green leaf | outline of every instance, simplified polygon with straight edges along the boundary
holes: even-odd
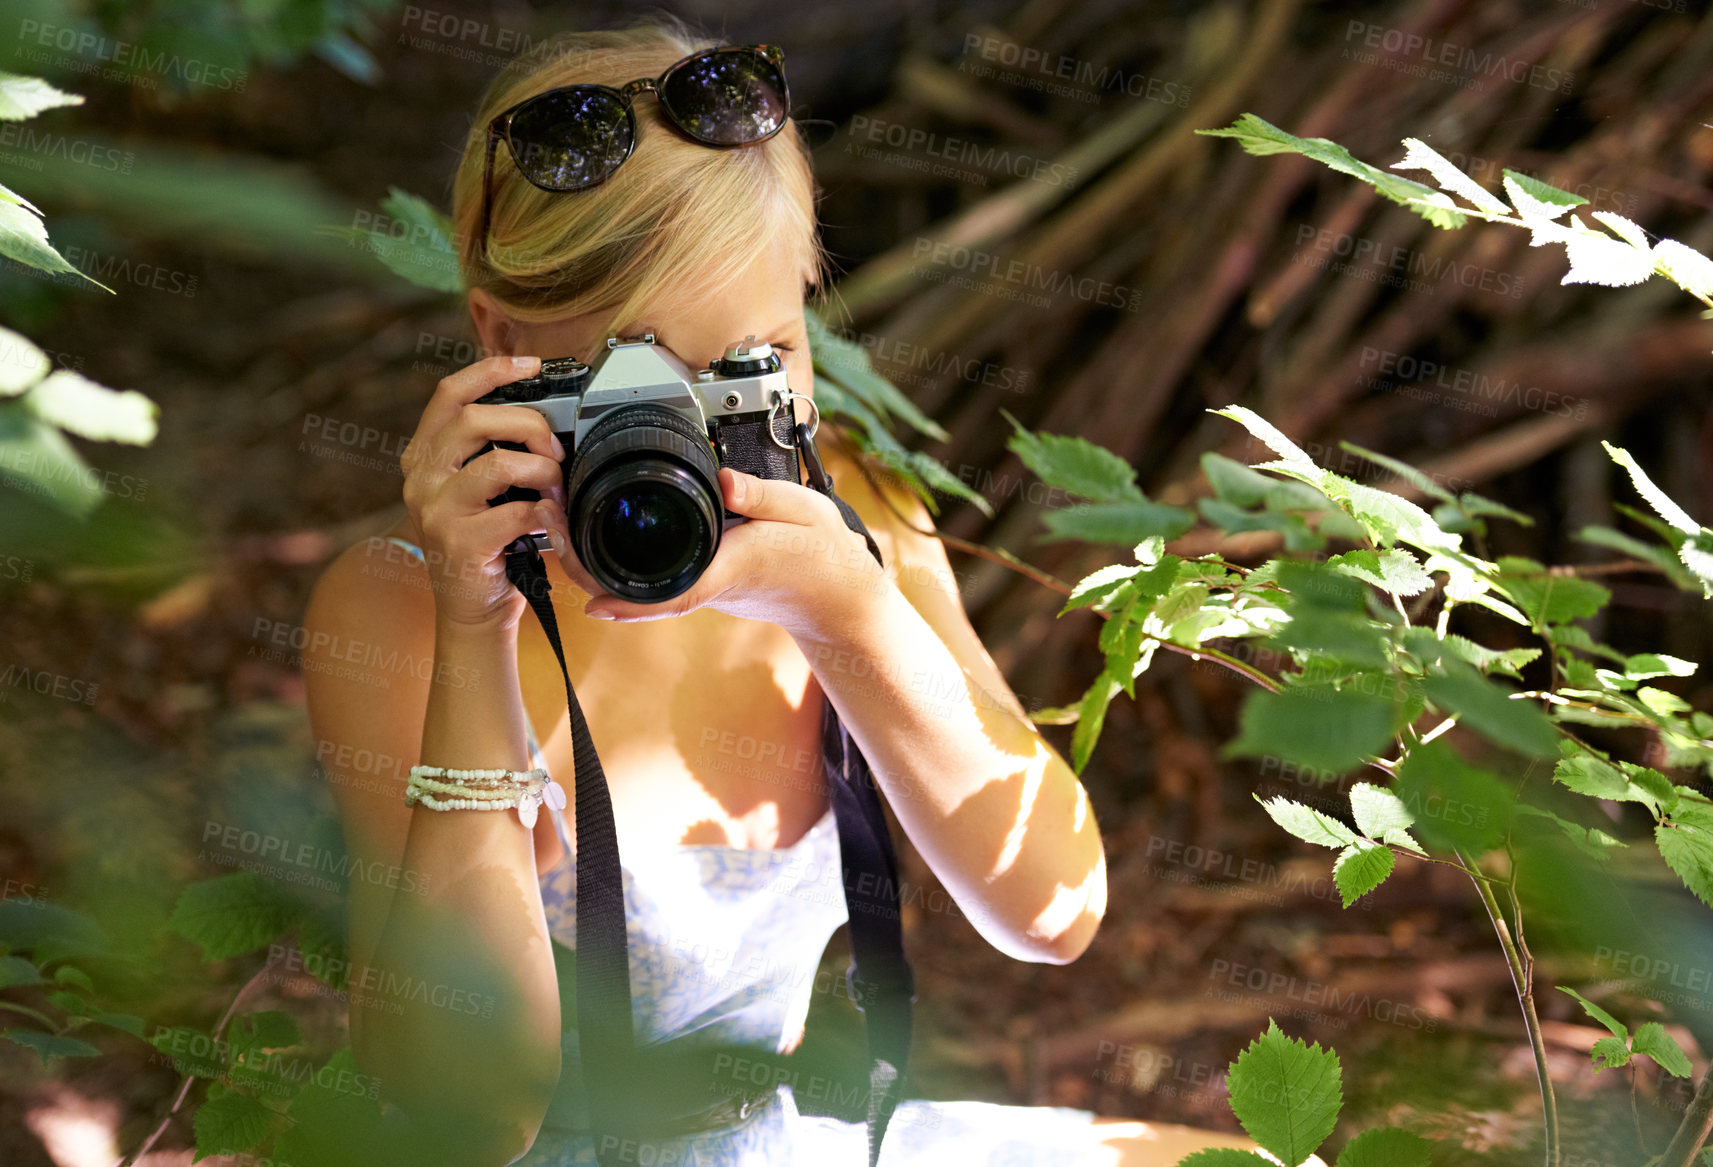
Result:
[[[1662,239],[1652,250],[1657,267],[1663,274],[1691,294],[1705,300],[1713,297],[1713,260],[1674,239]]]
[[[1080,775],[1099,737],[1107,708],[1113,697],[1121,689],[1119,684],[1104,672],[1096,677],[1082,699],[1072,741],[1072,762],[1074,770]]]
[[[159,1029],[147,1039],[152,1046],[169,1060],[177,1072],[192,1076],[217,1079],[225,1075],[228,1047],[224,1041],[217,1041],[212,1035],[189,1026],[177,1026],[163,1030]]]
[[[147,445],[156,437],[159,406],[135,389],[117,391],[95,382],[74,371],[61,369],[52,373],[28,391],[22,398],[23,404],[39,418],[85,439]]]
[[[1415,818],[1403,801],[1392,791],[1366,783],[1356,783],[1351,787],[1350,794],[1353,814],[1359,829],[1368,838],[1419,849],[1408,833],[1408,828],[1413,825]]]
[[[1581,852],[1597,862],[1605,862],[1612,850],[1628,846],[1604,830],[1584,827],[1547,810],[1525,803],[1518,803],[1515,808],[1519,816],[1548,820]]]
[[[1698,899],[1713,908],[1713,806],[1687,798],[1681,800],[1670,816],[1655,826],[1655,840],[1663,859]]]
[[[281,1118],[252,1095],[234,1091],[207,1100],[197,1110],[194,1119],[196,1150],[193,1162],[218,1154],[236,1155],[253,1150],[273,1133]]]
[[[1390,168],[1395,170],[1416,169],[1428,171],[1443,191],[1463,197],[1481,211],[1510,218],[1511,208],[1476,182],[1450,161],[1418,139],[1406,138],[1403,143],[1407,149],[1405,158]]]
[[[1591,1049],[1591,1061],[1597,1074],[1602,1068],[1620,1068],[1628,1063],[1631,1057],[1631,1051],[1626,1043],[1615,1037],[1605,1037],[1597,1040]]]
[[[291,1016],[282,1012],[270,1010],[243,1014],[234,1018],[226,1034],[234,1064],[247,1060],[249,1055],[267,1050],[285,1048],[298,1044],[301,1040],[297,1024]]]
[[[13,403],[0,403],[0,483],[41,495],[59,509],[77,518],[85,518],[103,498],[101,487],[90,479],[98,477],[72,447],[62,432],[38,419],[20,405]]]
[[[1310,485],[1318,486],[1325,474],[1306,453],[1274,426],[1252,410],[1242,406],[1235,405],[1208,411],[1236,421],[1247,429],[1251,435],[1279,455],[1285,467],[1308,479]]]
[[[298,919],[302,909],[273,882],[256,872],[240,872],[192,883],[181,894],[167,925],[176,933],[203,947],[204,960],[217,960],[250,952],[281,937]]]
[[[818,370],[832,372],[846,390],[857,395],[871,408],[887,418],[897,417],[918,432],[937,441],[950,441],[950,433],[922,411],[903,391],[874,369],[868,351],[858,344],[832,330],[816,312],[806,311],[805,316],[810,344]]]
[[[1634,781],[1624,771],[1592,753],[1580,752],[1559,760],[1553,771],[1553,779],[1572,791],[1589,797],[1643,803],[1657,818],[1662,812],[1662,804],[1675,801],[1675,794],[1670,791],[1668,782],[1664,793],[1650,779],[1646,786]]]
[[[46,993],[49,1002],[73,1017],[86,1017],[92,1014],[91,1008],[81,995],[75,992],[62,990]]]
[[[1254,796],[1269,816],[1281,827],[1298,838],[1310,843],[1335,849],[1345,847],[1356,842],[1358,837],[1351,829],[1338,820],[1304,804],[1280,796],[1264,801]]]
[[[1431,1167],[1430,1151],[1432,1144],[1419,1136],[1399,1128],[1387,1128],[1369,1129],[1346,1144],[1337,1161],[1337,1167]]]
[[[68,984],[90,993],[94,993],[94,985],[87,973],[74,965],[63,964],[54,972],[54,982],[62,984]]]
[[[1467,765],[1442,739],[1414,746],[1398,766],[1396,792],[1415,818],[1414,831],[1426,844],[1448,850],[1461,849],[1478,854],[1500,846],[1510,823],[1512,799],[1508,790],[1492,773]]]
[[[1254,1152],[1229,1148],[1211,1148],[1197,1151],[1178,1161],[1175,1167],[1257,1167],[1261,1165],[1276,1167],[1276,1162]]]
[[[1638,1027],[1631,1041],[1631,1049],[1634,1055],[1644,1055],[1650,1057],[1668,1073],[1678,1077],[1689,1078],[1692,1073],[1692,1065],[1684,1051],[1659,1022],[1647,1022]]]
[[[1109,598],[1143,569],[1132,565],[1116,564],[1100,568],[1078,581],[1058,614],[1062,615],[1073,610],[1098,604]]]
[[[1663,676],[1673,676],[1684,677],[1693,675],[1697,667],[1695,663],[1662,654],[1647,653],[1630,656],[1624,666],[1624,674],[1634,680],[1643,680]]]
[[[1542,217],[1554,219],[1574,207],[1586,204],[1588,200],[1578,195],[1550,185],[1525,174],[1506,169],[1502,174],[1504,185],[1515,207],[1523,217]]]
[[[1700,530],[1700,526],[1658,487],[1628,452],[1602,440],[1602,446],[1614,460],[1628,472],[1637,490],[1661,518],[1674,528],[1692,536]]]
[[[1704,595],[1713,596],[1713,531],[1702,530],[1690,535],[1679,548],[1679,557],[1684,565],[1702,584]]]
[[[1384,845],[1360,841],[1343,850],[1334,865],[1334,880],[1346,909],[1380,885],[1393,870],[1395,861],[1392,850]]]
[[[1204,498],[1197,501],[1197,509],[1208,522],[1228,533],[1243,533],[1255,531],[1271,531],[1282,535],[1287,550],[1315,550],[1325,545],[1325,539],[1308,526],[1300,514],[1265,511],[1249,511],[1217,499]]]
[[[1195,514],[1185,509],[1155,502],[1111,502],[1086,504],[1047,511],[1042,519],[1051,534],[1042,538],[1045,542],[1070,539],[1129,546],[1154,535],[1173,540],[1188,531],[1195,521]]]
[[[91,1019],[92,1023],[104,1025],[124,1032],[139,1038],[144,1038],[144,1020],[136,1015],[108,1012],[96,1013]]]
[[[1608,1029],[1614,1036],[1622,1040],[1628,1040],[1629,1034],[1627,1027],[1620,1023],[1609,1013],[1583,996],[1575,990],[1564,986],[1558,986],[1559,991],[1566,993],[1581,1004],[1588,1015]]]
[[[1423,680],[1423,693],[1441,710],[1457,716],[1462,724],[1476,730],[1495,743],[1531,756],[1550,757],[1558,753],[1559,736],[1550,719],[1526,699],[1513,699],[1510,692],[1460,661],[1442,660]]]
[[[41,976],[34,963],[21,956],[0,956],[0,989],[47,984],[47,980]]]
[[[0,119],[16,121],[26,119],[51,108],[83,104],[83,96],[63,92],[40,78],[0,72]]]
[[[1467,218],[1447,195],[1426,186],[1376,168],[1355,159],[1344,146],[1325,138],[1301,138],[1285,132],[1251,113],[1245,113],[1231,126],[1223,129],[1197,130],[1200,135],[1236,138],[1247,153],[1260,156],[1287,153],[1301,154],[1341,172],[1371,183],[1383,197],[1407,206],[1438,227],[1454,228],[1463,226]]]
[[[1335,506],[1320,490],[1299,482],[1274,478],[1210,450],[1202,455],[1201,465],[1218,499],[1238,507],[1263,506],[1266,510],[1275,512],[1324,510]]]
[[[1658,568],[1679,587],[1689,587],[1689,578],[1678,555],[1671,549],[1643,543],[1634,537],[1607,527],[1591,526],[1582,529],[1575,536],[1578,540],[1600,546],[1608,547]]]
[[[1017,455],[1029,469],[1049,485],[1058,486],[1073,495],[1097,502],[1143,502],[1145,496],[1135,484],[1135,468],[1112,451],[1076,436],[1041,433],[1032,433],[1006,411],[1000,413],[1013,425],[1015,432],[1007,441],[1007,448]]]
[[[1504,557],[1497,561],[1501,571],[1496,580],[1497,585],[1528,617],[1534,625],[1566,623],[1596,615],[1612,597],[1609,590],[1595,582],[1568,575],[1550,574],[1534,561],[1516,557]]]
[[[0,1032],[0,1036],[36,1052],[46,1067],[54,1058],[67,1057],[90,1057],[99,1056],[101,1052],[97,1047],[73,1037],[17,1027],[11,1027]]]
[[[1459,510],[1470,516],[1485,516],[1502,517],[1526,527],[1534,527],[1534,521],[1532,517],[1472,492],[1464,492],[1457,498],[1456,505]]]
[[[1351,515],[1364,529],[1374,541],[1384,546],[1401,541],[1425,550],[1456,551],[1460,545],[1459,537],[1443,530],[1424,509],[1402,497],[1327,473],[1324,488],[1331,497],[1345,504]]]
[[[0,397],[10,397],[20,394],[46,376],[52,367],[48,355],[27,338],[8,329],[0,328]]]
[[[0,254],[26,265],[53,274],[72,274],[108,291],[112,290],[94,280],[70,263],[51,245],[39,211],[8,189],[0,185]]]
[[[1370,756],[1377,756],[1393,738],[1394,702],[1381,695],[1341,691],[1331,684],[1290,684],[1278,693],[1252,692],[1240,713],[1240,734],[1222,751],[1228,756],[1273,756],[1332,773],[1345,773]]]
[[[1419,560],[1407,550],[1395,549],[1378,552],[1367,549],[1358,549],[1327,559],[1329,566],[1398,596],[1415,596],[1433,585],[1432,577],[1424,571]]]
[[[1285,1164],[1301,1164],[1332,1133],[1342,1102],[1340,1063],[1335,1052],[1286,1037],[1271,1018],[1267,1031],[1240,1054],[1230,1067],[1227,1080],[1232,1110],[1249,1136]]]

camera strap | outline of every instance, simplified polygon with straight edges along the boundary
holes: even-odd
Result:
[[[561,666],[573,734],[576,859],[575,988],[580,1051],[598,1162],[609,1163],[623,1143],[606,1135],[630,1125],[622,1117],[637,1113],[634,1037],[622,875],[609,788],[581,707],[571,685],[541,552],[532,545],[507,553],[507,576],[529,601]],[[902,1094],[912,1035],[913,976],[903,948],[896,856],[871,769],[829,700],[823,700],[822,757],[838,834],[852,954],[846,982],[852,1000],[865,1016],[868,1046],[868,1163],[875,1167],[884,1134]],[[878,546],[850,505],[834,493],[806,424],[796,423],[796,436],[811,485],[833,500],[849,529],[861,533],[877,562],[883,562]]]

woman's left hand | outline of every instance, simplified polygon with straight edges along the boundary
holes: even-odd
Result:
[[[718,475],[726,507],[749,520],[725,530],[713,560],[689,591],[657,604],[623,600],[599,589],[571,552],[565,515],[550,499],[541,505],[553,515],[549,533],[566,571],[593,596],[584,609],[590,618],[636,621],[670,618],[706,607],[744,618],[773,622],[794,633],[819,634],[855,617],[893,586],[861,535],[847,526],[833,500],[810,487],[781,480],[765,479],[722,467]]]

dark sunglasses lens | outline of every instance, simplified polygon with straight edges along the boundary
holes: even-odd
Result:
[[[542,95],[518,110],[511,119],[509,135],[511,147],[518,169],[533,183],[554,190],[575,190],[603,181],[625,160],[632,146],[632,129],[623,104],[611,94],[595,89],[574,89]]]
[[[660,89],[659,99],[682,130],[705,142],[718,145],[739,145],[761,141],[779,130],[787,117],[785,80],[781,67],[760,53],[748,49],[713,53],[690,62],[675,70]]]

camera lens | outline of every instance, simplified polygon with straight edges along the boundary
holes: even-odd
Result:
[[[597,582],[611,594],[642,602],[661,602],[690,589],[711,561],[719,544],[723,509],[717,481],[718,462],[711,444],[693,423],[660,407],[632,406],[603,419],[584,439],[568,475],[567,494],[572,500],[568,519],[579,559]]]

